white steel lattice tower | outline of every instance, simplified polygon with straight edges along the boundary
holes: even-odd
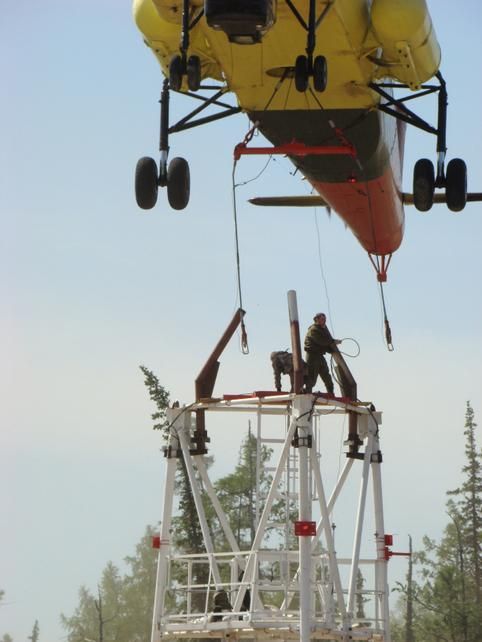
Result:
[[[163,487],[164,494],[152,635],[152,642],[170,639],[191,638],[298,640],[305,642],[311,639],[390,641],[387,576],[387,561],[390,555],[384,530],[379,433],[381,414],[367,403],[332,400],[309,394],[271,394],[254,393],[215,400],[201,401],[184,408],[169,409],[170,436],[166,454],[166,475]],[[215,492],[207,470],[205,455],[192,446],[196,413],[224,412],[224,430],[229,430],[229,420],[234,413],[248,414],[256,426],[255,533],[249,549],[241,550]],[[203,538],[203,550],[190,555],[174,549],[172,538],[175,474],[181,457],[184,461]],[[339,461],[340,451],[330,452],[324,438],[333,422],[342,421],[348,415],[355,416],[360,446],[345,453],[345,463],[329,484],[327,470],[334,460]],[[262,448],[271,447],[271,461],[263,463]]]

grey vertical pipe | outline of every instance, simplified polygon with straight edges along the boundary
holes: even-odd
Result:
[[[303,383],[303,364],[301,354],[301,348],[297,302],[296,293],[293,289],[287,292],[288,302],[290,325],[291,339],[293,358],[294,379],[293,392],[298,394],[302,391]]]
[[[164,611],[164,598],[167,587],[168,563],[168,558],[171,548],[171,530],[175,477],[177,466],[177,457],[168,457],[167,462],[164,484],[164,498],[163,502],[160,535],[160,545],[158,557],[151,636],[151,642],[158,642],[161,638],[161,622]],[[174,451],[178,450],[179,444],[176,432],[172,425],[185,411],[184,409],[169,409],[167,413],[167,418],[171,425],[169,440],[168,444]]]
[[[299,471],[299,511],[298,518],[300,522],[310,522],[312,518],[312,501],[310,477],[310,447],[309,442],[312,438],[311,397],[304,395],[296,397],[293,401],[294,418],[297,424],[298,437],[299,441],[298,449]],[[311,602],[312,604],[311,565],[312,560],[311,555],[312,538],[308,536],[299,536],[299,583],[300,591],[299,595],[300,607],[300,642],[309,642],[311,635],[312,615]]]

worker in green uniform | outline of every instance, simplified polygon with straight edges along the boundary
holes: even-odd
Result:
[[[342,342],[333,338],[326,326],[326,315],[323,313],[317,313],[313,319],[314,323],[309,327],[304,341],[305,357],[307,365],[307,375],[306,379],[305,392],[311,393],[319,374],[324,383],[328,394],[334,395],[334,386],[324,354],[333,352],[334,347]]]

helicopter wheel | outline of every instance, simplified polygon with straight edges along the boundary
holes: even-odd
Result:
[[[296,58],[294,72],[295,84],[296,90],[302,93],[306,91],[308,87],[309,71],[309,66],[308,59],[305,55],[301,55]]]
[[[187,205],[189,201],[190,191],[190,177],[189,166],[186,160],[180,157],[176,157],[169,163],[167,175],[167,194],[169,203],[173,209],[180,210],[184,209]]]
[[[182,58],[179,54],[172,57],[169,66],[169,85],[172,90],[178,91],[181,89],[183,76],[183,65]]]
[[[467,201],[467,170],[465,162],[461,159],[455,158],[448,163],[446,171],[446,200],[448,208],[454,212],[458,212],[464,209]]]
[[[201,66],[200,59],[197,55],[193,55],[188,58],[187,63],[186,69],[188,86],[191,91],[195,91],[199,90],[201,81]]]
[[[325,91],[327,84],[327,62],[325,56],[316,56],[313,63],[313,84],[314,88],[317,92],[321,92]]]
[[[139,207],[146,210],[153,208],[157,202],[158,192],[158,177],[157,166],[155,160],[149,157],[142,157],[137,164],[135,174],[135,191],[136,201]]]
[[[422,211],[429,211],[433,204],[433,200],[435,183],[434,167],[432,162],[427,159],[420,159],[415,163],[413,178],[413,188],[414,204],[417,210]]]

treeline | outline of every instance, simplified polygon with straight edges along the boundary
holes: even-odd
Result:
[[[409,562],[406,582],[397,586],[399,598],[397,608],[391,619],[392,642],[482,642],[482,584],[481,571],[482,527],[482,454],[477,445],[474,412],[468,401],[465,416],[465,461],[462,471],[462,483],[458,488],[447,491],[447,525],[439,543],[424,537],[423,550],[414,553]],[[157,556],[151,546],[151,539],[156,529],[149,527],[137,547],[135,556],[126,558],[127,572],[122,576],[112,563],[107,564],[95,594],[82,587],[79,596],[79,604],[72,617],[61,616],[69,642],[149,642],[150,636]],[[215,490],[241,547],[248,548],[253,536],[254,497],[253,492],[256,455],[256,440],[249,432],[241,444],[238,464],[233,472],[215,482]],[[202,536],[198,521],[191,516],[196,514],[192,495],[180,460],[177,479],[178,513],[173,522],[174,547],[189,554],[202,551]],[[146,386],[157,408],[152,417],[156,428],[166,432],[167,424],[165,413],[169,400],[169,395],[150,371],[143,368]],[[216,530],[215,517],[208,514],[212,538],[220,545],[220,529]],[[263,461],[269,457],[269,451],[263,451]],[[262,483],[266,485],[271,481],[266,476]]]
[[[482,528],[482,454],[476,443],[476,425],[472,407],[467,403],[465,422],[465,459],[460,487],[447,492],[447,525],[439,542],[424,537],[423,550],[414,553],[409,562],[406,582],[397,586],[399,598],[397,608],[391,619],[392,642],[482,642],[482,585],[481,570]],[[62,617],[68,642],[149,642],[155,579],[156,555],[151,546],[151,539],[156,529],[149,527],[137,547],[135,556],[126,558],[127,572],[123,577],[112,563],[107,564],[95,594],[82,587],[79,596],[79,605],[71,617]],[[253,493],[253,469],[256,453],[256,440],[249,433],[242,443],[238,464],[233,472],[215,483],[216,492],[242,547],[248,546],[252,539]],[[202,538],[197,521],[190,518],[196,512],[180,465],[177,493],[181,499],[173,530],[175,547],[189,553],[199,552],[202,547]],[[207,519],[211,523],[213,540],[218,536],[213,520]]]
[[[397,587],[401,595],[398,612],[392,619],[392,642],[482,642],[482,486],[482,453],[476,442],[474,411],[468,401],[465,418],[465,463],[462,470],[463,476],[462,484],[456,489],[447,491],[447,524],[440,542],[424,537],[422,551],[415,553],[410,561],[406,581]]]
[[[465,461],[462,471],[462,483],[458,488],[448,491],[447,512],[447,525],[439,543],[425,537],[423,549],[413,554],[409,562],[406,581],[398,586],[398,606],[392,617],[392,642],[482,642],[481,550],[482,546],[482,454],[476,443],[476,426],[473,409],[467,402],[465,421]],[[157,551],[152,548],[152,537],[158,534],[158,527],[148,526],[133,555],[125,558],[123,572],[110,561],[106,566],[94,591],[81,586],[77,606],[72,615],[61,615],[67,642],[146,642],[150,640],[156,571]],[[254,511],[254,472],[256,468],[256,440],[249,430],[241,445],[238,462],[233,472],[215,481],[215,491],[241,548],[248,548],[253,538]],[[179,499],[177,515],[173,519],[173,543],[176,549],[188,553],[202,552],[202,536],[198,520],[191,517],[196,514],[192,493],[180,458],[176,483],[176,493]],[[142,368],[149,394],[156,406],[156,411],[152,416],[154,428],[167,433],[166,409],[169,404],[169,395],[150,370]],[[212,538],[218,548],[223,548],[222,533],[214,515],[207,513]],[[30,641],[39,642],[39,625],[35,622]],[[265,490],[271,481],[266,474],[261,483]],[[269,458],[270,452],[265,448],[262,453],[263,462]],[[0,642],[14,642],[7,633]],[[363,614],[363,602],[356,607]],[[359,577],[360,589],[364,578]],[[4,594],[0,590],[0,602]]]

